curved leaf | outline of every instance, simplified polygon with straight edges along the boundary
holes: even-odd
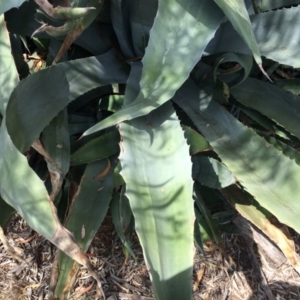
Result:
[[[30,227],[42,235],[64,252],[79,263],[85,266],[96,280],[101,289],[101,283],[96,274],[93,270],[89,261],[75,241],[73,235],[62,226],[59,221],[57,216],[56,209],[51,200],[43,183],[29,165],[26,158],[17,149],[13,144],[7,131],[5,123],[5,108],[10,94],[15,84],[17,84],[18,77],[12,56],[7,54],[10,52],[9,37],[5,25],[3,16],[0,16],[0,37],[2,42],[0,46],[0,61],[4,67],[0,77],[0,82],[1,86],[6,86],[0,90],[1,108],[1,113],[4,115],[0,129],[0,193],[2,198],[10,205],[23,217]],[[2,81],[7,79],[7,82]]]
[[[251,56],[239,54],[231,53],[226,53],[221,56],[218,60],[215,66],[214,71],[214,75],[215,77],[218,73],[218,78],[224,81],[231,87],[239,84],[246,80],[250,73],[253,65],[253,59]],[[222,64],[227,62],[236,62],[238,65],[235,66],[231,69],[222,72],[218,72],[218,67]],[[242,75],[240,71],[242,71]]]
[[[251,17],[252,26],[256,41],[258,45],[261,55],[280,63],[292,66],[295,68],[300,68],[300,53],[298,50],[300,42],[300,37],[297,33],[297,29],[300,25],[299,13],[300,11],[300,6],[287,9],[283,9],[275,11],[271,11],[264,13],[255,15]],[[215,36],[208,45],[204,52],[207,54],[212,54],[224,52],[231,52],[247,54],[251,54],[251,51],[229,22],[227,22],[221,25]]]
[[[250,19],[244,1],[236,0],[214,0],[223,11],[232,24],[234,28],[240,35],[251,50],[255,60],[260,67],[262,63],[260,52],[252,30]]]
[[[107,85],[113,83],[125,83],[127,78],[127,66],[115,57],[113,50],[103,55],[62,63],[33,74],[22,81],[13,92],[10,98],[7,110],[7,125],[8,131],[15,145],[21,152],[26,151],[41,132],[59,112],[70,102],[74,100],[82,94],[102,85]]]

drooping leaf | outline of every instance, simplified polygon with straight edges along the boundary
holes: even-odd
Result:
[[[88,130],[83,135],[87,135],[126,120],[130,120],[137,117],[147,114],[170,99],[186,79],[194,66],[201,57],[204,49],[214,34],[223,16],[223,14],[213,2],[209,0],[195,1],[190,0],[186,1],[167,0],[159,3],[158,13],[150,33],[150,37],[146,52],[142,60],[143,68],[140,84],[141,89],[135,100],[130,103],[124,103],[124,108]],[[182,56],[188,54],[189,58],[182,63],[178,64],[182,60]],[[194,42],[197,36],[197,43]]]
[[[293,66],[295,68],[300,68],[300,55],[298,50],[298,46],[300,42],[300,37],[295,31],[299,26],[300,22],[299,17],[300,6],[287,9],[283,9],[255,15],[250,18],[251,20],[253,30],[261,55],[278,62],[282,64]],[[231,52],[247,54],[251,54],[251,51],[247,45],[234,29],[230,23],[228,22],[221,25],[213,39],[210,42],[205,50],[205,54],[211,54],[227,52]],[[289,25],[293,23],[293,27]]]
[[[222,191],[226,196],[229,201],[234,205],[237,210],[242,216],[248,220],[258,228],[280,248],[288,260],[298,273],[300,272],[300,265],[298,261],[297,256],[295,252],[295,246],[294,242],[287,229],[284,225],[279,223],[275,216],[274,216],[268,211],[260,206],[251,196],[235,186],[230,187],[226,188]]]
[[[300,193],[299,178],[299,166],[270,145],[266,145],[265,140],[240,123],[218,104],[212,100],[210,95],[196,87],[194,83],[188,81],[177,93],[174,99],[177,104],[190,116],[193,122],[210,143],[222,161],[250,193],[255,196],[256,200],[278,218],[280,222],[284,223],[298,231],[300,231],[298,219],[299,211],[299,206],[293,195]]]
[[[7,115],[7,124],[9,133],[16,147],[21,151],[26,151],[41,132],[59,112],[70,102],[74,100],[82,94],[102,85],[107,85],[113,83],[125,83],[127,76],[127,66],[119,61],[116,57],[113,50],[103,55],[62,63],[34,74],[28,77],[21,82],[12,93],[8,106]],[[80,76],[77,75],[80,69]]]
[[[249,78],[238,86],[235,87],[230,90],[231,93],[238,101],[247,106],[255,109],[269,118],[273,120],[285,128],[300,139],[300,98],[273,85],[268,83],[251,78]]]
[[[76,241],[85,253],[99,228],[107,212],[112,197],[112,193],[114,185],[113,178],[113,170],[116,162],[104,159],[103,160],[91,163],[87,166],[77,190],[73,197],[71,205],[67,219],[64,226],[73,233]],[[62,300],[67,298],[67,296],[76,278],[76,272],[79,268],[78,264],[62,253],[60,253],[58,262],[59,274],[57,285],[54,295]]]
[[[19,152],[12,142],[6,128],[5,117],[5,112],[6,104],[12,91],[18,80],[18,75],[15,68],[10,48],[9,39],[5,24],[3,14],[0,18],[0,38],[2,42],[0,46],[0,58],[3,68],[3,72],[1,72],[0,80],[1,86],[5,86],[5,89],[0,89],[0,94],[1,104],[0,111],[3,116],[2,123],[0,129],[0,189],[1,197],[10,205],[16,209],[20,216],[22,216],[31,228],[41,234],[60,249],[79,263],[85,266],[97,281],[100,288],[101,283],[96,274],[92,269],[91,264],[75,241],[73,235],[60,224],[57,216],[56,209],[51,200],[43,183],[28,164],[26,157]]]

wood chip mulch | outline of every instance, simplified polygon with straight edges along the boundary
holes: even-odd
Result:
[[[193,286],[194,291],[193,300],[261,300],[266,299],[281,300],[300,300],[300,281],[299,275],[286,261],[279,266],[271,263],[269,259],[257,249],[255,243],[250,241],[241,235],[223,234],[223,246],[217,247],[211,243],[204,244],[205,251],[204,255],[195,247]],[[0,299],[11,300],[48,300],[48,286],[55,252],[55,248],[45,239],[30,229],[20,217],[16,216],[9,224],[6,234],[7,241],[17,254],[15,257],[7,251],[0,241]],[[150,300],[155,299],[145,264],[143,260],[142,251],[137,238],[133,238],[132,246],[137,258],[137,262],[125,254],[112,224],[110,217],[107,217],[100,229],[88,251],[88,255],[95,269],[102,279],[102,285],[108,300]],[[81,267],[72,293],[68,299],[77,300],[101,299],[93,278]],[[299,247],[299,235],[293,234],[297,250]],[[22,260],[17,259],[21,256]]]

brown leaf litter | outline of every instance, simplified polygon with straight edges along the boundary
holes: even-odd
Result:
[[[193,288],[194,288],[193,300],[260,300],[264,299],[289,300],[300,300],[300,287],[299,274],[286,261],[283,257],[275,262],[248,237],[243,235],[223,234],[223,246],[217,247],[211,243],[204,243],[205,255],[195,248]],[[48,300],[48,288],[55,248],[52,244],[29,228],[26,223],[17,215],[9,224],[6,234],[7,241],[14,252],[6,251],[4,245],[0,241],[0,299],[23,300]],[[110,217],[107,217],[96,236],[87,254],[94,269],[102,279],[102,285],[108,300],[150,300],[155,299],[145,264],[143,260],[142,251],[137,238],[134,236],[132,246],[137,258],[137,263],[123,251],[122,245],[118,239]],[[97,289],[97,283],[83,266],[80,270],[70,299],[75,300],[101,299],[101,294]],[[296,246],[296,250],[300,250],[300,235],[293,233],[293,238]]]

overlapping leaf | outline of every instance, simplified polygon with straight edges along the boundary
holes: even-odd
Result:
[[[300,102],[298,97],[279,88],[271,84],[251,78],[249,78],[238,86],[230,89],[231,94],[240,102],[245,105],[255,109],[276,122],[285,128],[300,139]]]
[[[0,38],[2,42],[0,49],[0,60],[1,66],[4,66],[0,78],[1,87],[5,85],[5,89],[0,89],[1,97],[1,112],[3,116],[2,123],[0,129],[0,170],[0,191],[2,198],[18,212],[26,221],[30,227],[42,235],[67,254],[79,263],[86,266],[101,287],[101,284],[97,276],[92,269],[89,261],[74,240],[73,235],[62,226],[59,221],[57,216],[56,209],[51,200],[43,183],[33,170],[28,164],[26,157],[19,152],[12,142],[6,128],[5,119],[5,108],[10,94],[18,81],[18,78],[10,48],[9,40],[4,21],[4,17],[0,16]]]
[[[132,119],[147,114],[170,99],[186,79],[194,66],[201,57],[204,49],[213,36],[223,16],[222,12],[211,0],[193,1],[191,0],[185,1],[166,0],[168,1],[160,1],[158,13],[150,33],[150,37],[145,55],[142,60],[143,66],[142,77],[140,83],[141,89],[134,102],[128,103],[124,103],[124,108],[108,118],[86,131],[86,135],[113,125],[123,121]],[[188,59],[183,62],[182,57],[188,55]]]
[[[299,175],[299,166],[292,161],[266,142],[252,131],[241,124],[225,110],[210,98],[212,97],[203,90],[199,90],[192,82],[187,82],[177,93],[175,99],[176,103],[187,113],[198,128],[206,138],[222,160],[230,170],[236,177],[256,199],[259,203],[273,214],[283,223],[293,228],[297,231],[300,231],[299,221],[298,223],[299,207],[298,202],[294,200],[294,195],[300,194]],[[186,97],[187,93],[190,97]]]
[[[300,53],[298,50],[298,46],[300,42],[300,37],[297,33],[297,29],[300,25],[299,14],[300,6],[286,9],[277,10],[255,15],[251,17],[252,26],[256,41],[258,45],[261,55],[280,63],[292,66],[295,68],[300,68]],[[215,36],[208,45],[204,52],[207,54],[212,54],[226,52],[234,52],[238,53],[251,54],[251,51],[247,45],[233,28],[231,24],[228,22],[221,25]]]

